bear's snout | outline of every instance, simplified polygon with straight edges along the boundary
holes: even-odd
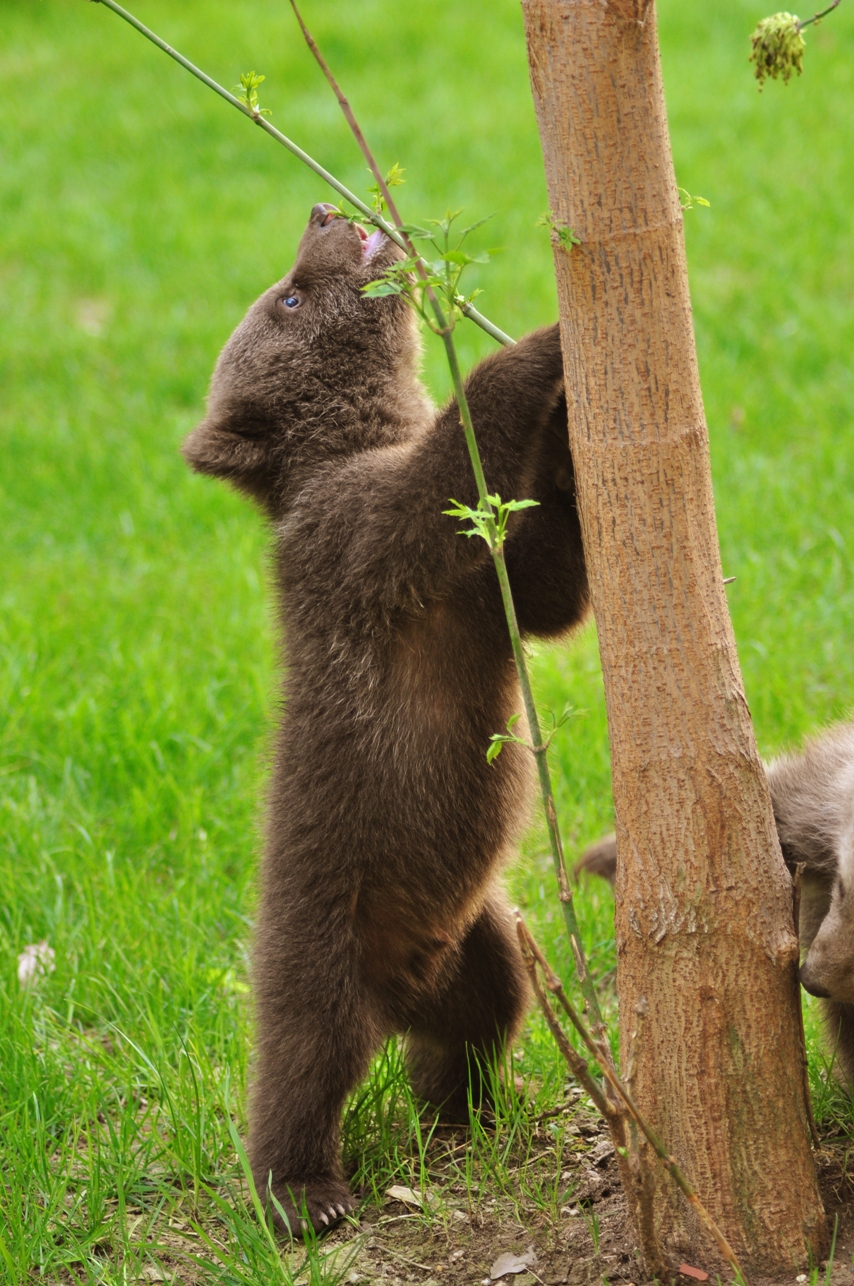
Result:
[[[807,960],[801,967],[799,971],[800,982],[804,989],[812,996],[823,999],[830,999],[830,993],[826,988],[822,987],[818,981],[812,976],[809,967],[809,963]]]

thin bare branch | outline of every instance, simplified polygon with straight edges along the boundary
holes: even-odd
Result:
[[[309,49],[334,93],[352,133],[366,160],[390,215],[397,229],[401,230],[404,225],[385,178],[364,135],[347,98],[344,94],[305,22],[295,0],[289,0]],[[466,301],[459,304],[461,312],[500,343],[507,345],[515,342]],[[423,280],[426,274],[419,253],[406,233],[401,231],[402,242],[410,255],[418,260],[419,274]],[[435,298],[431,288],[426,291],[435,312]]]
[[[396,225],[400,226],[402,222],[382,174],[366,141],[349,103],[306,25],[295,0],[290,0],[291,6],[302,31],[305,41],[336,96],[338,102],[344,116],[368,164],[381,192],[387,207]]]
[[[833,0],[833,2],[824,10],[815,14],[811,17],[805,20],[798,20],[796,25],[799,32],[809,25],[819,22],[831,12],[839,5],[840,0]]]
[[[624,1113],[634,1121],[675,1183],[692,1206],[736,1275],[737,1280],[747,1286],[747,1280],[736,1256],[721,1229],[702,1203],[691,1185],[657,1134],[640,1113],[630,1092],[617,1073],[610,1049],[604,1041],[595,1039],[565,994],[560,980],[550,967],[519,913],[516,912],[517,930],[520,940],[543,972],[546,989],[552,993],[578,1032],[589,1051],[599,1066],[605,1079],[622,1103]],[[554,1015],[546,1016],[546,1008],[551,1009],[544,997],[541,1006],[551,1029]],[[609,1121],[609,1112],[602,1113]],[[543,993],[537,988],[538,997]]]
[[[532,987],[541,1010],[558,1047],[573,1074],[582,1086],[603,1117],[608,1118],[611,1113],[600,1086],[591,1074],[587,1063],[570,1043],[553,1010],[543,992],[537,968],[537,962],[529,942],[523,931],[523,922],[519,918],[517,925],[521,953],[528,972]]]

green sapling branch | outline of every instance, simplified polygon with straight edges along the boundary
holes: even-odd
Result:
[[[553,861],[556,874],[566,930],[573,948],[579,985],[596,1034],[600,1039],[604,1037],[606,1029],[581,942],[580,932],[563,852],[545,743],[542,734],[516,614],[502,545],[497,543],[497,533],[471,417],[453,341],[453,324],[442,332],[461,420],[478,488],[480,509],[483,514],[494,564],[496,569],[530,736],[530,743],[534,753]]]
[[[454,508],[444,512],[469,520],[471,526],[460,534],[482,536],[490,549],[498,579],[531,741],[524,742],[534,753],[551,849],[567,933],[572,946],[580,988],[596,1032],[603,1035],[606,1030],[584,953],[562,846],[547,756],[548,743],[542,735],[511,590],[503,548],[509,514],[520,508],[530,507],[531,501],[504,501],[488,490],[452,333],[459,313],[456,303],[461,272],[476,258],[461,250],[462,243],[477,224],[461,230],[455,245],[451,245],[452,228],[456,215],[449,212],[443,220],[431,221],[440,236],[420,227],[407,229],[408,235],[430,240],[439,258],[434,263],[424,261],[422,275],[415,280],[405,262],[394,266],[377,281],[364,288],[368,294],[383,290],[403,294],[444,343],[461,423],[478,490],[479,503],[476,509],[453,501]],[[493,760],[509,738],[497,733],[487,752]],[[435,320],[428,317],[428,303]]]
[[[114,0],[91,0],[110,9],[209,88],[246,116],[311,169],[342,197],[362,213],[366,219],[380,229],[405,251],[411,248],[393,225],[364,202],[306,152],[269,122],[261,111],[254,111],[248,103],[227,90],[181,54]],[[466,302],[460,311],[498,342],[504,345],[512,344],[514,340],[470,304]]]

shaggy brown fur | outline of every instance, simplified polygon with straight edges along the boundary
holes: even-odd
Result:
[[[802,960],[800,979],[805,989],[822,1000],[829,1044],[846,1079],[854,1089],[854,723],[831,729],[808,743],[800,755],[784,755],[767,766],[767,778],[783,856],[790,869],[803,864],[799,933]],[[616,837],[611,834],[586,850],[574,870],[599,875],[614,884],[617,862]]]
[[[259,298],[224,349],[213,376],[206,419],[185,442],[184,455],[195,469],[228,479],[257,500],[274,523],[287,677],[270,794],[254,974],[258,1045],[251,1109],[250,1154],[259,1191],[271,1187],[295,1228],[304,1205],[315,1229],[330,1224],[353,1205],[339,1157],[340,1110],[385,1037],[406,1032],[409,1074],[419,1096],[458,1115],[487,1096],[477,1068],[516,1033],[527,1002],[527,985],[496,875],[525,819],[531,769],[526,751],[509,746],[491,766],[485,761],[489,740],[521,706],[495,570],[483,540],[461,538],[456,522],[442,513],[451,497],[475,505],[476,492],[455,402],[437,413],[417,381],[419,343],[411,310],[402,298],[368,299],[359,291],[399,254],[380,233],[371,237],[317,205],[290,274]],[[466,387],[490,489],[505,498],[534,497],[541,504],[517,517],[505,547],[520,625],[526,634],[554,636],[580,621],[587,607],[587,586],[568,447],[559,332],[551,326],[492,356],[472,371]]]

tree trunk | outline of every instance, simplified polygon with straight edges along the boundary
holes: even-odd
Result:
[[[640,1108],[662,1136],[747,1269],[772,1276],[801,1270],[825,1249],[826,1227],[811,1151],[801,1061],[791,883],[780,853],[765,777],[757,753],[725,598],[714,514],[707,435],[694,344],[680,205],[670,151],[660,70],[654,5],[643,0],[523,0],[531,71],[553,219],[581,239],[572,249],[553,236],[563,338],[570,434],[607,698],[619,858],[616,923],[623,1056],[643,1010],[633,1086]],[[683,1259],[720,1271],[724,1266],[708,1236],[661,1167],[647,1155],[643,1182],[627,1196],[648,1271],[664,1277]]]

